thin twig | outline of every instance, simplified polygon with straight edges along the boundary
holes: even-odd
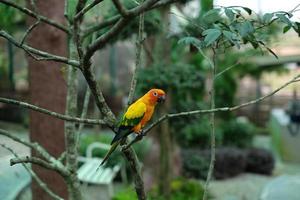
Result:
[[[60,197],[51,190],[37,175],[33,170],[24,163],[22,162],[23,167],[26,169],[31,176],[45,192],[50,195],[53,199],[58,200],[64,200],[64,199]],[[16,159],[20,159],[16,152],[15,152],[10,148],[3,144],[0,144],[0,146],[1,146],[11,152],[16,158]]]
[[[38,15],[37,18],[36,22],[29,27],[24,34],[24,35],[20,43],[21,47],[22,46],[28,36],[34,28],[38,26],[38,25],[41,21],[40,17]],[[32,7],[33,7],[35,13],[39,13],[37,11],[36,3],[35,0],[31,0],[30,2]]]
[[[0,102],[3,103],[19,106],[23,108],[25,108],[39,112],[45,114],[49,115],[62,120],[72,122],[82,123],[98,125],[100,124],[104,124],[106,123],[102,120],[94,119],[85,119],[76,117],[72,117],[68,115],[65,115],[48,110],[28,103],[11,99],[0,97]]]
[[[294,83],[300,81],[300,74],[276,89],[268,94],[259,98],[239,105],[231,107],[224,107],[212,109],[205,109],[189,111],[182,112],[178,113],[174,113],[166,114],[157,119],[157,120],[149,125],[143,129],[142,134],[144,136],[146,136],[148,132],[152,131],[151,130],[162,122],[170,118],[174,118],[190,116],[193,115],[206,114],[214,112],[227,112],[234,111],[239,109],[262,101],[271,96],[272,96],[289,85]],[[136,137],[134,140],[129,143],[129,145],[124,146],[124,150],[128,148],[135,143],[141,140],[143,138],[141,137]]]
[[[126,9],[119,0],[112,0],[113,2],[113,3],[117,9],[119,13],[120,13],[122,17],[127,17],[128,15],[128,13]]]
[[[134,93],[136,88],[137,80],[137,72],[138,70],[141,66],[141,57],[142,45],[144,40],[143,36],[144,30],[144,14],[143,12],[140,16],[139,21],[139,27],[137,39],[136,44],[136,52],[135,65],[132,77],[129,94],[128,97],[128,104],[129,106],[132,102],[134,97]]]
[[[76,14],[75,19],[76,20],[77,20],[87,13],[87,12],[95,6],[103,1],[104,0],[94,0],[93,2],[89,4],[85,7],[79,12]]]
[[[211,131],[210,129],[211,135],[211,155],[209,168],[203,194],[203,200],[207,200],[207,199],[209,184],[213,174],[215,161],[215,150],[216,152],[215,145],[215,112],[211,112],[213,113],[210,113],[210,121]],[[212,49],[213,53],[213,58],[209,60],[211,64],[211,86],[209,94],[210,94],[210,101],[211,105],[210,109],[212,110],[215,109],[215,82],[217,66],[216,65],[216,54],[214,46]]]
[[[15,136],[11,133],[5,130],[1,129],[0,130],[0,135],[3,135],[11,139],[28,147],[33,149],[37,152],[42,155],[45,155],[43,156],[46,160],[48,157],[48,160],[50,156],[49,154],[43,147],[36,143],[32,143],[25,140],[17,137]]]
[[[34,157],[24,156],[26,157],[13,158],[10,160],[10,164],[11,166],[22,163],[30,163],[38,165],[42,167],[50,170],[56,171],[60,172],[59,171],[57,168],[46,161],[41,159],[42,158]]]
[[[39,25],[40,21],[40,19],[37,20],[37,21],[28,28],[24,34],[22,39],[20,43],[21,47],[23,45],[27,37],[31,32],[35,28]]]
[[[145,192],[143,180],[141,174],[141,169],[139,161],[133,148],[129,148],[127,149],[122,149],[122,151],[127,160],[129,165],[132,172],[135,188],[137,194],[138,200],[146,200],[146,194]]]
[[[83,119],[86,118],[88,110],[88,106],[90,101],[91,92],[89,88],[87,88],[86,91],[83,104],[82,113],[81,111],[81,116],[79,116]],[[82,130],[84,128],[84,124],[82,123],[81,123],[78,128],[77,132],[78,132],[76,141],[76,145],[80,146],[79,145],[79,141]]]
[[[118,14],[102,22],[90,27],[83,31],[83,36],[84,38],[95,32],[100,30],[106,27],[114,25],[121,17],[122,16]],[[165,0],[163,1],[158,1],[153,5],[151,7],[147,7],[144,11],[144,12],[148,11],[174,3],[180,0]]]
[[[50,19],[49,18],[38,14],[33,11],[23,7],[19,5],[18,4],[11,1],[4,0],[0,0],[0,3],[4,4],[11,7],[15,8],[25,14],[34,18],[38,19],[38,18],[43,22],[56,28],[61,30],[68,34],[70,34],[71,33],[68,28],[67,28],[63,25]]]
[[[215,79],[217,79],[217,78],[225,73],[235,67],[239,65],[241,63],[239,61],[234,64],[228,67],[215,75]]]
[[[12,36],[5,31],[4,30],[0,30],[0,37],[2,37],[6,39],[16,46],[22,49],[26,52],[32,55],[33,54],[39,56],[43,57],[42,58],[38,58],[34,57],[34,59],[39,60],[49,60],[63,63],[71,65],[75,67],[79,67],[79,62],[75,60],[70,60],[65,57],[58,56],[47,52],[36,49],[24,44],[23,45],[15,40]]]
[[[295,83],[295,81],[299,80],[300,76],[300,74],[299,74],[293,78],[282,85],[273,91],[268,94],[261,97],[257,99],[238,105],[231,107],[224,107],[212,109],[205,109],[189,111],[181,112],[179,113],[167,114],[161,117],[143,130],[144,134],[146,134],[153,128],[163,121],[167,119],[172,118],[188,116],[202,114],[206,114],[214,112],[223,112],[234,111],[247,106],[260,102],[271,96],[275,94],[284,88],[291,84]]]
[[[94,54],[96,51],[102,48],[111,40],[124,29],[124,27],[138,15],[143,12],[148,8],[154,5],[158,0],[147,0],[143,2],[143,3],[136,7],[128,11],[127,14],[126,18],[121,18],[115,23],[111,29],[96,39],[92,44],[88,46],[84,60],[84,65],[87,65],[89,60]]]
[[[39,154],[46,160],[47,160],[51,167],[61,174],[62,176],[66,176],[70,173],[68,171],[63,164],[56,159],[52,156],[41,146],[38,143],[25,141],[24,139],[19,138],[15,136],[11,133],[5,130],[1,129],[0,130],[0,135],[3,135],[11,139],[28,147],[29,147],[34,150]]]

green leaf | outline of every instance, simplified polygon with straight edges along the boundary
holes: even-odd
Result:
[[[263,23],[268,24],[270,22],[271,22],[272,19],[274,15],[273,13],[268,13],[264,14],[262,19]]]
[[[203,15],[203,20],[207,23],[213,23],[219,20],[220,18],[220,13],[221,9],[217,8],[218,9],[213,9],[209,11]]]
[[[188,36],[190,37],[184,37],[179,40],[178,43],[179,44],[192,45],[196,47],[201,49],[202,48],[204,47],[204,43],[198,39],[194,37]]]
[[[278,59],[278,57],[273,50],[272,50],[268,47],[265,46],[268,51],[275,57]]]
[[[290,26],[292,26],[292,23],[288,17],[287,18],[285,14],[276,14],[276,15],[280,21]]]
[[[286,25],[283,29],[283,33],[285,33],[290,30],[292,26],[287,25],[287,27]]]
[[[228,31],[222,31],[223,34],[228,41],[229,39],[229,42],[235,45],[235,47],[236,45],[239,50],[240,46],[238,42],[238,38],[236,34],[232,32]]]
[[[243,8],[250,16],[252,14],[252,10],[250,8],[246,7],[240,7]]]
[[[252,34],[255,30],[251,22],[250,21],[246,21],[242,23],[237,27],[239,33],[242,37],[246,37],[247,35]]]
[[[293,26],[294,31],[297,32],[299,37],[300,37],[300,23],[299,22],[295,22]]]
[[[250,42],[254,49],[258,48],[259,47],[259,43],[257,41],[253,40],[247,40]]]
[[[214,42],[221,36],[222,32],[220,30],[216,29],[208,29],[202,32],[204,33],[201,34],[205,35],[205,37],[204,41],[206,45],[207,46],[211,45]]]
[[[73,19],[74,16],[76,11],[76,7],[78,0],[66,0],[68,1],[67,4],[68,8],[67,9],[67,14],[69,19]]]
[[[225,8],[225,13],[228,18],[229,18],[229,19],[231,23],[234,19],[235,17],[235,13],[231,10],[233,9]]]

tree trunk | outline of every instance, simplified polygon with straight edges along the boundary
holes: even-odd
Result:
[[[161,124],[160,129],[161,130],[160,137],[160,168],[159,172],[160,176],[159,187],[160,193],[166,200],[170,200],[170,193],[171,191],[170,186],[172,174],[171,162],[172,154],[172,148],[171,143],[172,145],[170,130],[169,123],[170,122],[166,121]],[[162,23],[162,32],[159,36],[156,45],[156,56],[157,62],[164,61],[165,67],[170,67],[170,57],[171,51],[170,42],[166,38],[169,31],[169,21],[170,6],[166,6],[161,9]],[[168,94],[169,97],[162,107],[162,113],[168,113],[171,101],[170,100],[170,94]]]
[[[31,103],[50,110],[64,114],[65,108],[66,88],[66,84],[60,71],[60,67],[62,64],[51,62],[38,62],[28,57],[29,72]],[[39,143],[43,146],[53,155],[57,157],[64,151],[64,124],[61,120],[42,114],[32,111],[30,114],[30,139]],[[66,38],[65,33],[42,23],[32,31],[28,39],[29,45],[42,50],[48,51],[55,54],[66,56]],[[66,199],[67,197],[67,189],[64,181],[57,173],[43,169],[33,164],[33,169],[37,174],[49,187],[51,189],[60,196]],[[64,1],[56,0],[49,0],[47,1],[37,0],[37,8],[39,13],[56,20],[62,22],[64,21],[63,11],[64,7]],[[52,200],[34,181],[32,185],[33,200]],[[34,23],[34,19],[30,18],[28,20],[28,24]],[[35,156],[35,151],[31,153]],[[30,5],[29,0],[27,5]]]

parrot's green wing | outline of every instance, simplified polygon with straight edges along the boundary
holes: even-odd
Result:
[[[124,115],[120,124],[120,126],[129,126],[133,127],[140,123],[140,122],[144,115],[146,111],[146,104],[141,101],[138,101],[129,106],[129,107]]]
[[[132,128],[140,123],[146,112],[146,104],[140,101],[138,101],[129,106],[129,107],[123,117],[119,125],[118,133],[116,134],[111,143],[111,147],[101,163],[102,166],[105,162],[117,147],[121,142],[123,138],[125,138],[132,132]]]
[[[146,110],[146,104],[140,101],[137,101],[128,108],[121,121],[119,125],[118,133],[116,135],[112,141],[111,145],[112,144],[122,138],[126,137],[132,132],[132,128],[140,123],[145,114]]]

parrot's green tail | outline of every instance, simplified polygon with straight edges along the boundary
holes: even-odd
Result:
[[[98,170],[100,166],[104,164],[107,160],[111,154],[112,154],[119,144],[120,144],[121,140],[119,140],[117,141],[112,144],[110,149],[105,156],[103,160],[97,169]]]

